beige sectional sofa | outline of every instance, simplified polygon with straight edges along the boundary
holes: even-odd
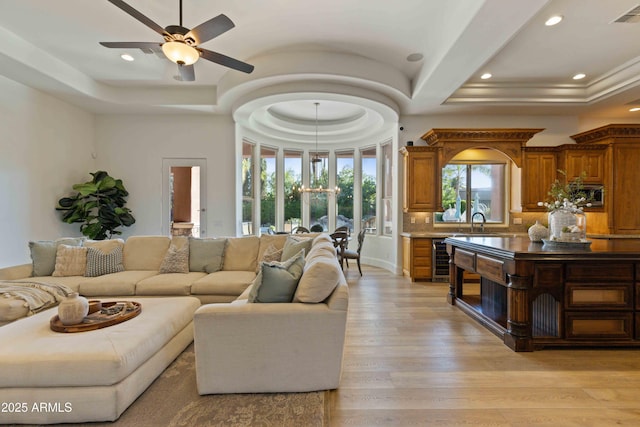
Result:
[[[80,275],[62,276],[33,276],[34,264],[25,264],[0,269],[0,280],[17,280],[59,284],[64,285],[88,298],[123,296],[195,296],[203,303],[222,303],[234,301],[255,279],[258,265],[268,248],[283,249],[289,235],[264,235],[260,237],[253,236],[212,239],[197,239],[198,243],[215,240],[224,242],[224,252],[220,269],[211,273],[204,271],[189,271],[185,273],[159,273],[171,245],[182,246],[189,240],[183,237],[153,236],[133,236],[124,241],[119,241],[122,245],[122,257],[123,271],[90,277]],[[0,298],[0,325],[28,315],[28,310],[24,305],[24,301],[14,298]],[[305,237],[315,239],[318,234],[311,234]],[[114,241],[104,241],[103,245],[109,246]]]

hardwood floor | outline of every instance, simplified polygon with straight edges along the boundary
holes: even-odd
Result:
[[[411,283],[406,278],[394,276],[384,270],[363,265],[363,278],[358,275],[357,268],[346,269],[350,292],[350,302],[342,381],[339,389],[331,392],[331,426],[521,426],[640,426],[640,349],[614,349],[545,350],[531,353],[514,353],[495,336],[446,301],[447,283]]]

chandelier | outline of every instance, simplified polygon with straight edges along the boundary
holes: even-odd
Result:
[[[315,151],[313,156],[310,161],[311,171],[311,175],[313,178],[313,184],[306,188],[303,184],[299,189],[299,191],[305,193],[338,193],[341,191],[339,187],[331,188],[326,188],[319,184],[322,167],[323,159],[320,157],[318,149],[318,112],[319,102],[315,102]]]

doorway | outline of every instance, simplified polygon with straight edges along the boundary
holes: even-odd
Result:
[[[193,159],[163,158],[162,189],[163,194],[162,201],[162,226],[163,234],[168,235],[190,236],[195,237],[205,237],[206,231],[206,159]]]

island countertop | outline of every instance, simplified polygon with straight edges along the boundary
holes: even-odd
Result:
[[[640,347],[640,241],[632,239],[591,240],[589,245],[555,243],[551,245],[533,242],[523,237],[478,236],[474,237],[448,237],[445,241],[450,258],[450,291],[447,298],[450,304],[457,306],[502,339],[507,346],[516,351],[529,351],[546,347],[602,346],[607,347]],[[474,273],[480,276],[479,285],[472,283],[472,277],[464,273]]]
[[[485,237],[449,237],[445,239],[445,243],[452,244],[459,247],[474,250],[478,250],[504,258],[513,259],[534,259],[538,260],[551,259],[568,259],[572,258],[589,259],[640,259],[640,240],[630,239],[614,239],[610,240],[600,239],[589,239],[590,245],[581,246],[573,244],[569,244],[564,247],[560,244],[555,244],[551,246],[542,243],[532,242],[526,237],[517,236],[513,237],[489,236]]]

